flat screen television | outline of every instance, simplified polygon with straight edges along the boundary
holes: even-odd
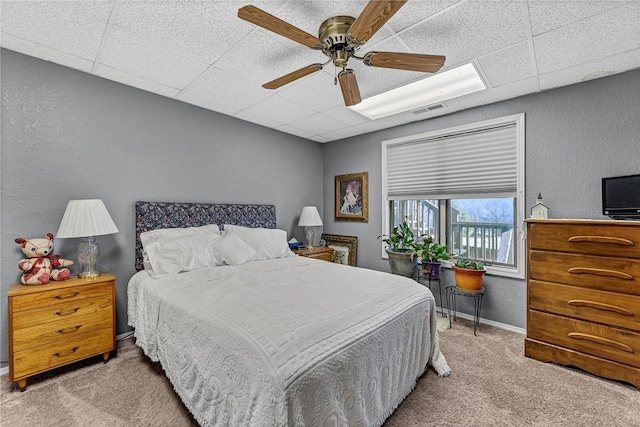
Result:
[[[602,202],[603,214],[615,219],[640,219],[640,174],[634,175],[602,178]]]

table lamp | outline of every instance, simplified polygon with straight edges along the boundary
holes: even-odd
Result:
[[[100,252],[98,244],[95,240],[95,236],[117,233],[118,230],[101,199],[86,199],[84,200],[73,200],[69,201],[58,230],[56,237],[61,238],[76,238],[81,237],[82,239],[78,247],[78,259],[82,269],[78,276],[82,278],[92,279],[97,277],[101,274],[96,270],[96,262]]]
[[[313,249],[313,244],[315,237],[315,231],[314,227],[323,225],[321,218],[317,209],[315,206],[304,206],[300,216],[298,226],[304,226],[307,242],[307,247],[309,250]]]

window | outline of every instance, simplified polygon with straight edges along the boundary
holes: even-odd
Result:
[[[523,240],[519,238],[524,215],[524,115],[520,114],[460,127],[387,141],[382,145],[383,205],[383,234],[388,234],[391,228],[406,219],[417,235],[429,234],[437,241],[448,245],[450,251],[460,256],[485,262],[489,273],[522,278],[524,274],[524,253]]]

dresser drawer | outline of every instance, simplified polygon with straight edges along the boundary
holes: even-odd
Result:
[[[528,316],[527,337],[533,339],[550,343],[581,352],[601,357],[636,367],[640,367],[640,333],[638,333],[607,326],[540,312],[533,310],[528,310]]]
[[[92,315],[81,316],[73,318],[65,319],[55,322],[50,322],[14,330],[13,335],[13,351],[21,351],[30,348],[70,338],[77,338],[107,328],[112,328],[114,320],[111,309],[100,312],[100,316]]]
[[[57,342],[53,344],[48,344],[22,351],[15,352],[13,355],[13,373],[12,378],[19,378],[29,376],[47,370],[78,360],[110,351],[114,348],[114,337],[112,328],[108,328],[76,338],[68,338]]]
[[[563,315],[589,321],[640,331],[640,296],[629,295],[545,282],[529,280],[528,285],[528,302],[531,309]]]
[[[97,298],[66,302],[35,309],[13,313],[13,318],[12,325],[14,329],[19,329],[35,325],[53,322],[57,322],[63,319],[66,320],[92,315],[99,317],[105,312],[111,314],[113,301],[110,295],[109,297]]]
[[[608,256],[640,258],[640,229],[636,226],[624,226],[609,224],[588,225],[556,223],[534,223],[529,224],[527,236],[528,244],[530,249],[544,250]]]
[[[17,295],[12,298],[13,311],[20,311],[38,307],[57,304],[64,302],[74,301],[103,296],[111,296],[113,291],[113,283],[102,283],[104,284],[78,286],[48,290],[39,292],[25,293]]]
[[[528,270],[530,279],[548,281],[583,286],[590,288],[640,295],[640,260],[592,256],[575,254],[546,252],[531,250],[529,254]]]

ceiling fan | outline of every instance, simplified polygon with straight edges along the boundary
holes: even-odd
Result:
[[[316,50],[320,50],[331,59],[324,63],[315,63],[294,71],[262,85],[265,89],[275,89],[318,71],[331,62],[338,68],[342,69],[337,76],[346,106],[356,105],[362,101],[353,69],[347,68],[349,59],[353,58],[362,61],[367,66],[435,73],[444,65],[445,56],[394,52],[383,52],[371,51],[362,56],[356,56],[357,50],[364,44],[405,4],[408,0],[370,0],[357,18],[342,15],[331,17],[320,25],[318,38],[252,5],[244,6],[238,10],[238,17],[273,32]]]

